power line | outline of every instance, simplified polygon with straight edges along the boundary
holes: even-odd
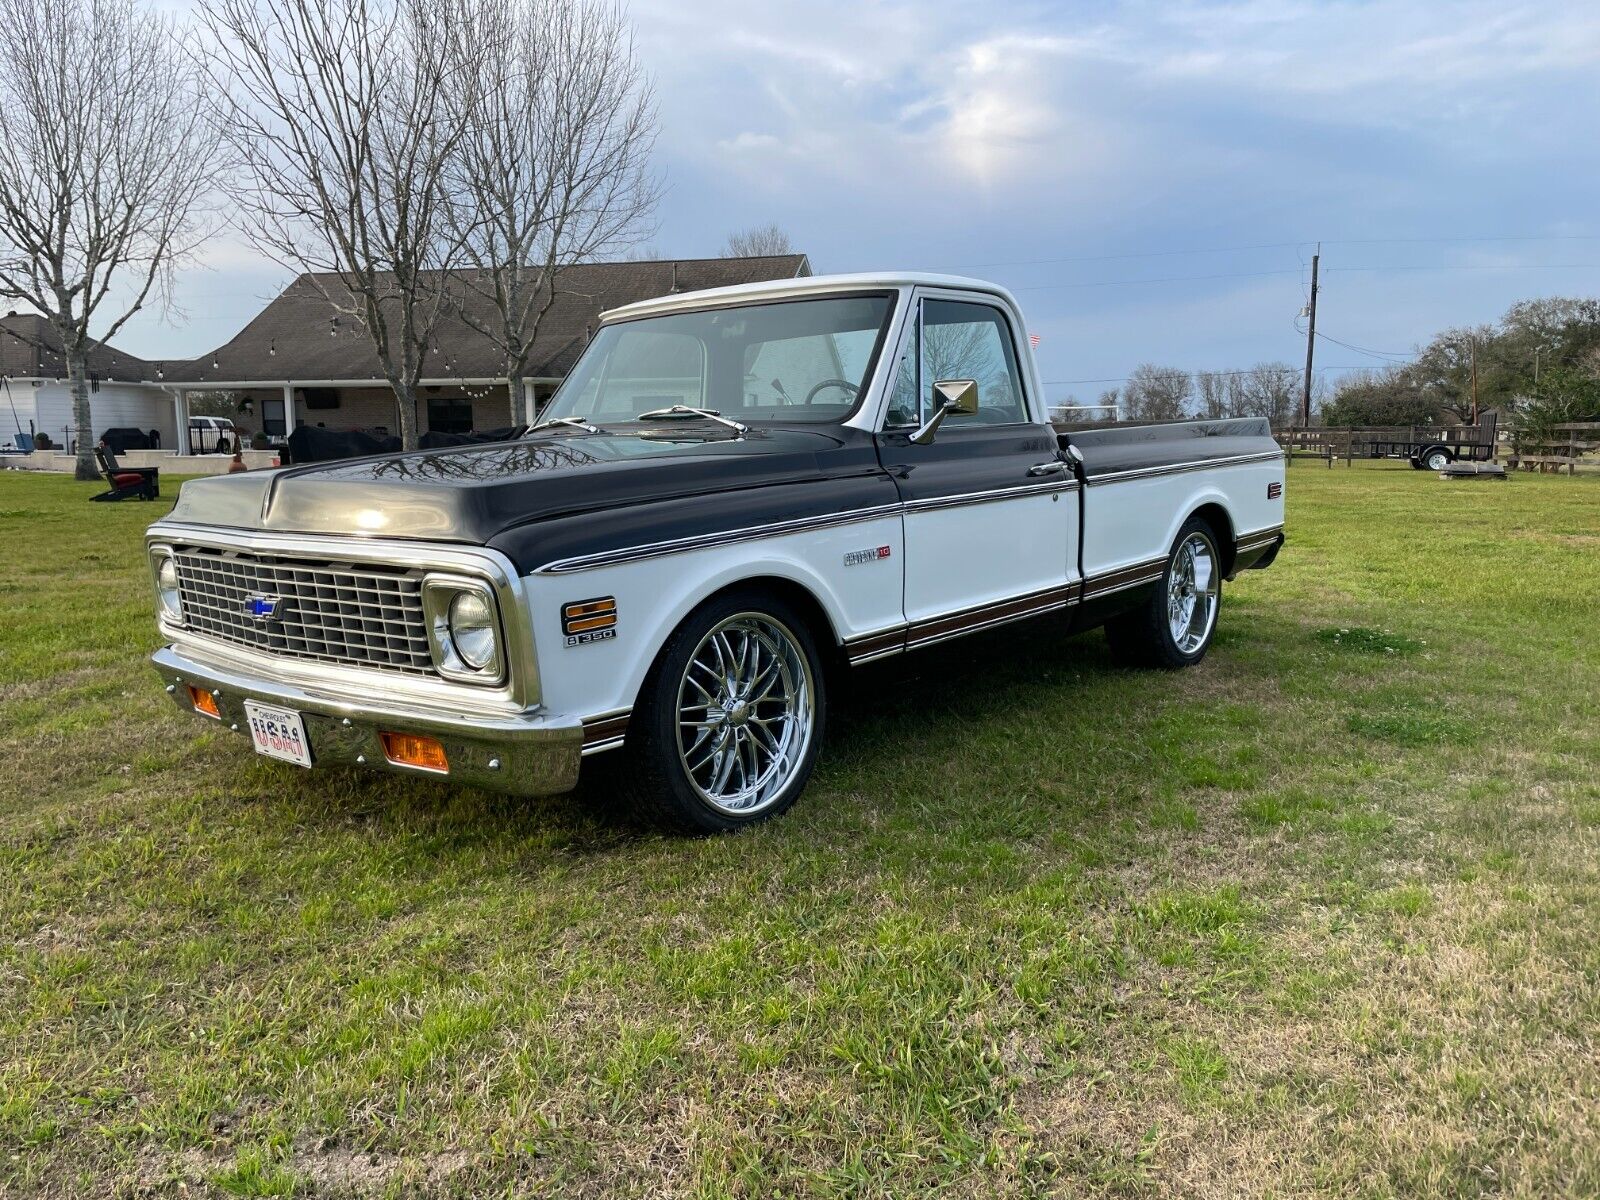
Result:
[[[1072,256],[959,264],[954,264],[948,269],[957,270],[1127,260],[1148,258],[1192,256],[1211,254],[1238,253],[1267,249],[1300,248],[1316,244],[1311,238],[1302,240],[1220,247],[1203,247],[1097,255]],[[1470,244],[1474,243],[1600,241],[1600,235],[1499,235],[1495,236],[1470,236],[1322,239],[1324,245]]]
[[[1325,244],[1334,245],[1385,244],[1445,244],[1501,242],[1578,241],[1600,241],[1600,235],[1501,235],[1497,236],[1381,238],[1359,239],[1328,239]]]
[[[1486,270],[1513,271],[1524,270],[1537,270],[1600,269],[1600,263],[1513,263],[1507,264],[1404,265],[1375,266],[1329,267],[1330,272],[1356,272],[1377,273],[1400,272],[1440,272]]]
[[[1241,252],[1263,249],[1295,248],[1306,243],[1297,242],[1275,242],[1229,247],[1185,249],[1120,253],[1116,254],[1020,260],[997,262],[955,264],[949,269],[960,270],[1037,265],[1051,265],[1082,262],[1095,262]]]
[[[1051,387],[1106,383],[1118,383],[1127,382],[1133,376],[1087,379],[1063,380],[1049,380],[1041,381],[1041,386]],[[1192,375],[1204,374],[1215,377],[1237,377],[1255,374],[1256,368],[1215,371],[1200,369],[1188,373]],[[1315,369],[1315,374],[1319,375],[1329,372],[1341,372],[1370,370],[1364,363],[1354,365],[1320,366]],[[1288,364],[1281,364],[1276,370],[1293,373],[1295,368]]]
[[[1016,292],[1183,282],[1196,282],[1289,275],[1303,276],[1303,268],[1244,272],[1235,272],[1177,276],[1064,282],[1016,287],[1009,290]],[[1484,270],[1507,271],[1532,270],[1600,270],[1600,263],[1565,263],[1561,264],[1469,264],[1426,266],[1421,265],[1330,267],[1327,272],[1373,273],[1404,272],[1447,272]]]
[[[1276,270],[1167,277],[1151,277],[1131,279],[1084,281],[1025,286],[1009,289],[1015,291],[1053,290],[1067,288],[1134,285],[1141,284],[1199,281],[1301,274],[1299,270]]]
[[[1412,352],[1390,352],[1375,350],[1345,342],[1319,331],[1315,334],[1317,338],[1370,357],[1384,361],[1397,363],[1408,361],[1415,356]]]

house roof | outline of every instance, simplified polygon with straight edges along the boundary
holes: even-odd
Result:
[[[384,377],[377,355],[367,335],[348,317],[339,317],[328,298],[329,291],[343,286],[334,274],[298,277],[234,338],[211,353],[189,361],[156,363],[165,382],[217,386],[253,383],[371,381]],[[557,275],[557,296],[541,322],[527,373],[529,377],[563,377],[575,362],[604,311],[661,295],[810,275],[809,262],[803,253],[777,256],[593,263],[570,266]],[[502,360],[490,341],[459,318],[444,318],[437,326],[422,377],[431,381],[496,379],[503,376]],[[488,323],[493,309],[462,271],[445,275],[446,294]]]
[[[0,375],[13,378],[66,379],[67,371],[61,339],[53,324],[45,317],[35,314],[16,314],[0,318]],[[86,363],[90,374],[104,380],[125,382],[147,380],[153,377],[152,364],[97,341],[91,341]]]

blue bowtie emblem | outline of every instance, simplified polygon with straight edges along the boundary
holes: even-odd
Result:
[[[280,604],[280,598],[270,596],[251,596],[246,598],[244,604],[246,612],[258,620],[268,620],[276,617]]]

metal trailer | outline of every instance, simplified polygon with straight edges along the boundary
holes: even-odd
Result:
[[[1497,445],[1497,413],[1482,414],[1477,425],[1433,428],[1415,426],[1408,428],[1353,428],[1350,432],[1349,458],[1381,458],[1406,459],[1414,469],[1439,471],[1455,461],[1491,461],[1495,456]]]

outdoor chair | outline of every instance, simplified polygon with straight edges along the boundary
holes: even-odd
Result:
[[[126,467],[118,463],[115,453],[103,446],[96,448],[95,455],[110,490],[92,497],[94,501],[120,501],[133,496],[143,500],[157,499],[159,495],[159,468]]]

